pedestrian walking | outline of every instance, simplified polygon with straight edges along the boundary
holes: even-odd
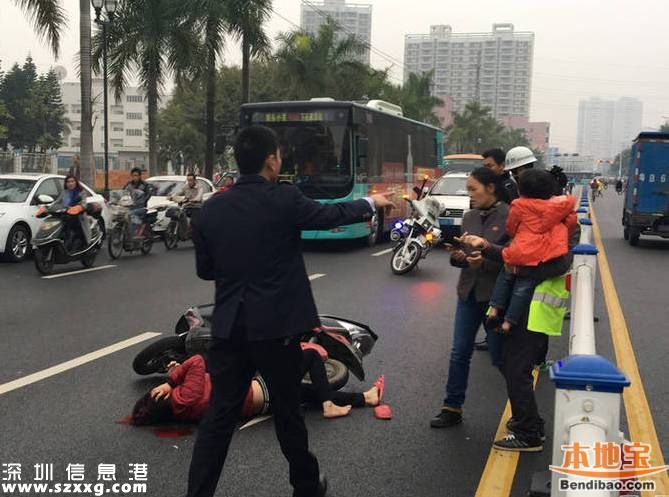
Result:
[[[316,457],[309,452],[307,432],[300,409],[300,384],[303,374],[299,337],[320,324],[300,248],[301,230],[327,229],[371,219],[375,211],[392,206],[387,193],[344,203],[322,204],[304,196],[296,186],[277,183],[282,160],[275,132],[264,126],[249,126],[240,132],[235,143],[235,157],[242,177],[227,193],[213,197],[203,205],[194,234],[197,273],[200,278],[215,281],[216,292],[213,319],[213,338],[208,361],[212,391],[209,409],[200,427],[193,451],[188,480],[188,497],[210,497],[214,495],[233,433],[254,374],[258,371],[266,382],[272,402],[275,430],[281,449],[289,464],[290,481],[294,497],[313,497],[326,495],[327,482],[321,474]]]
[[[485,318],[495,281],[502,267],[502,263],[485,261],[479,251],[470,251],[465,247],[447,246],[451,253],[451,264],[462,269],[457,286],[458,297],[445,398],[440,412],[431,420],[430,425],[434,428],[444,428],[454,426],[461,423],[471,359],[476,335]],[[504,245],[508,239],[504,229],[509,209],[507,204],[499,200],[499,194],[506,196],[506,192],[500,181],[500,177],[484,166],[472,172],[466,182],[473,208],[464,215],[462,227],[464,232],[475,234],[495,245]],[[498,367],[502,367],[503,336],[495,332],[487,331],[487,340],[492,363]]]

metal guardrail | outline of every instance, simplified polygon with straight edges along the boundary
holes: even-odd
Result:
[[[556,362],[551,368],[550,375],[556,386],[552,462],[552,467],[562,467],[564,460],[564,448],[575,444],[592,449],[597,443],[604,444],[610,442],[622,444],[624,439],[620,429],[621,395],[623,388],[629,385],[629,381],[608,359],[597,355],[594,310],[597,263],[597,248],[592,244],[593,236],[586,189],[582,188],[577,215],[581,229],[580,242],[573,250],[574,258],[571,274],[571,312],[569,342],[569,356]],[[583,497],[583,490],[561,490],[559,483],[562,478],[571,482],[579,479],[553,471],[551,476],[550,497]],[[611,491],[588,491],[588,497],[612,497],[619,494]]]

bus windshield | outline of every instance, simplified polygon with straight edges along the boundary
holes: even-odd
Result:
[[[253,112],[252,121],[272,128],[278,135],[282,160],[281,177],[294,183],[306,195],[315,199],[334,199],[347,196],[353,189],[353,177],[351,163],[351,137],[349,127],[346,122],[345,111],[341,116],[329,111],[291,112],[284,113],[274,112]]]

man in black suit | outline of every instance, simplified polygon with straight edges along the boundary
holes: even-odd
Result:
[[[294,497],[318,497],[326,495],[327,482],[320,474],[317,459],[309,452],[307,431],[300,411],[301,353],[299,337],[320,324],[300,247],[301,230],[327,229],[370,219],[375,210],[390,207],[389,195],[377,195],[350,202],[324,205],[306,197],[294,186],[277,183],[281,162],[278,139],[271,129],[261,126],[252,126],[241,130],[235,145],[235,157],[242,177],[229,191],[215,196],[203,205],[194,233],[197,273],[201,279],[216,281],[216,290],[212,345],[208,362],[212,383],[212,395],[207,415],[200,425],[189,472],[188,497],[208,497],[214,494],[242,405],[253,375],[258,371],[266,381],[271,398],[276,433],[283,453],[289,463]]]

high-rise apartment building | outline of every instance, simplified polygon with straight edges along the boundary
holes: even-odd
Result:
[[[598,160],[610,160],[619,152],[630,145],[631,140],[636,136],[641,129],[643,107],[642,102],[636,99],[627,97],[621,98],[617,101],[607,100],[592,96],[589,100],[580,100],[577,129],[577,149],[581,155],[593,156]]]
[[[510,116],[529,116],[534,40],[534,34],[530,32],[516,32],[512,24],[494,24],[491,33],[454,33],[449,25],[431,25],[429,34],[413,34],[405,36],[405,82],[410,73],[434,72],[432,94],[437,97],[448,96],[453,99],[455,111],[461,111],[468,102],[478,101],[483,105],[491,108],[495,117],[501,119]]]
[[[344,0],[327,0],[319,1],[303,0],[301,7],[301,28],[307,32],[315,34],[330,16],[340,27],[336,38],[340,41],[354,34],[366,47],[357,58],[360,62],[370,65],[371,26],[372,20],[372,5],[348,3]]]

